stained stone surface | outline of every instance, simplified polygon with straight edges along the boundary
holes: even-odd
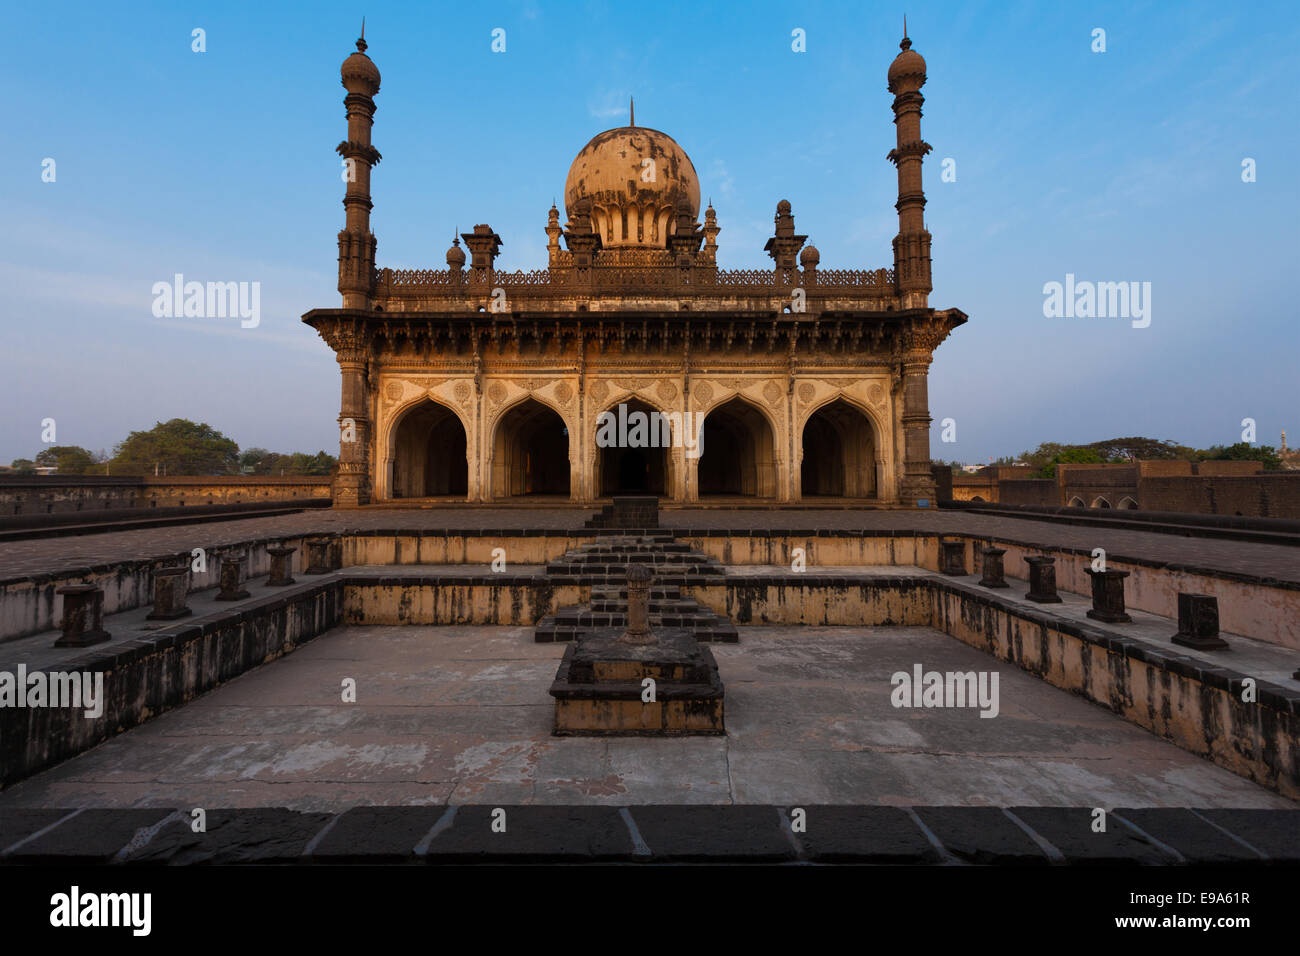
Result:
[[[142,807],[283,807],[306,811],[340,811],[363,805],[769,804],[776,806],[813,805],[1295,808],[1295,803],[1184,751],[1089,703],[933,630],[918,628],[741,627],[739,645],[712,645],[727,692],[727,736],[676,739],[551,737],[553,700],[547,693],[564,645],[536,644],[527,627],[412,627],[343,627],[63,764],[0,792],[0,825],[15,808]],[[890,676],[918,664],[938,671],[998,670],[1000,716],[981,719],[978,710],[893,708]],[[357,703],[341,702],[341,681],[356,679]]]

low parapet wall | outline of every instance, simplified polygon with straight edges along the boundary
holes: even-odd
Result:
[[[54,514],[162,507],[175,507],[330,499],[331,479],[327,476],[186,476],[164,477],[142,476],[7,476],[0,476],[0,516]]]

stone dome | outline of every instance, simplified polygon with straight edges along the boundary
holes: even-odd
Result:
[[[459,270],[464,268],[466,261],[466,254],[460,247],[458,238],[454,238],[452,247],[447,250],[446,257],[446,261],[450,269]]]
[[[364,51],[368,46],[362,38],[357,43],[357,51],[348,56],[343,62],[340,69],[342,85],[351,93],[360,93],[371,96],[376,94],[380,87],[380,72],[373,62]]]
[[[590,199],[593,228],[600,234],[604,246],[633,246],[666,248],[667,237],[675,232],[678,200],[685,199],[692,219],[697,218],[700,208],[700,187],[696,170],[682,147],[666,133],[644,127],[629,126],[602,132],[585,145],[571,165],[565,185],[566,214],[572,219],[578,199]]]
[[[926,63],[923,57],[911,48],[911,40],[905,36],[900,45],[901,51],[890,65],[888,72],[888,88],[890,92],[897,94],[902,92],[919,90],[924,84],[926,77]]]

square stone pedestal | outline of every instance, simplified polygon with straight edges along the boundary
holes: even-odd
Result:
[[[713,654],[684,629],[655,630],[656,643],[641,645],[620,642],[624,628],[603,628],[582,636],[566,650],[549,693],[555,698],[554,736],[672,736],[725,734],[723,707],[724,690]],[[654,679],[655,700],[643,701],[645,678]]]

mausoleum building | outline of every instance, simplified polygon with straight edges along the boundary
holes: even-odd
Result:
[[[553,203],[547,215],[548,261],[543,269],[507,272],[495,268],[502,241],[489,225],[476,225],[452,243],[444,269],[404,270],[378,267],[370,223],[372,170],[381,162],[370,136],[381,77],[362,40],[341,67],[349,132],[337,149],[351,174],[343,201],[347,219],[338,237],[341,308],[312,310],[303,317],[334,350],[341,370],[340,465],[333,495],[337,507],[425,499],[495,502],[541,496],[587,504],[620,493],[654,494],[675,502],[739,499],[775,505],[832,499],[911,507],[933,504],[927,378],[934,350],[967,316],[959,310],[931,308],[931,238],[924,221],[923,161],[930,148],[919,132],[926,64],[906,37],[888,72],[898,144],[887,156],[897,169],[899,227],[890,268],[822,268],[818,251],[797,231],[790,202],[777,202],[767,269],[725,270],[716,265],[720,220],[711,204],[701,212],[701,182],[688,154],[669,134],[634,124],[600,133],[579,151],[565,180],[563,213]],[[632,422],[613,444],[598,434],[603,423]]]

